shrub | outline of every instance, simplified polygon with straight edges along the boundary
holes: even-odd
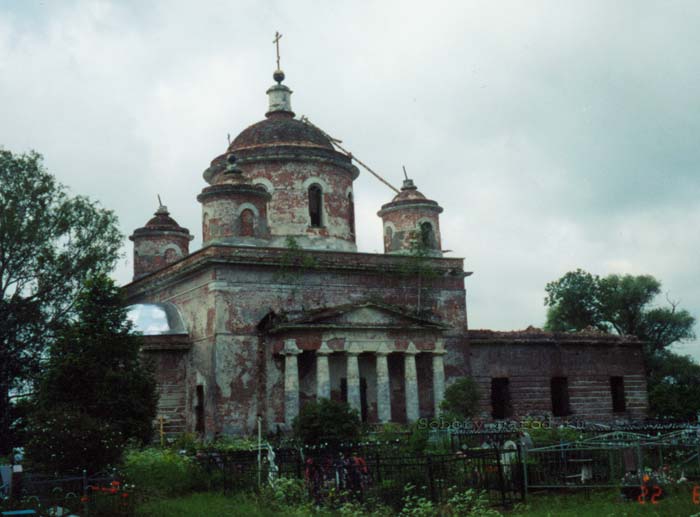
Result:
[[[314,444],[327,443],[332,446],[344,442],[354,442],[360,438],[362,425],[357,411],[350,408],[348,404],[327,399],[321,399],[317,401],[311,401],[305,404],[298,416],[294,419],[293,426],[295,436],[306,444]]]
[[[477,384],[471,377],[462,377],[446,388],[443,400],[440,406],[444,417],[448,419],[456,419],[460,420],[475,416],[478,412],[478,404],[480,396]]]
[[[28,430],[31,437],[27,445],[27,455],[31,466],[46,473],[79,473],[84,469],[93,474],[109,465],[115,465],[120,459],[125,441],[122,435],[108,423],[95,418],[71,407],[58,406],[49,410],[40,410],[33,413],[28,426]]]
[[[149,496],[168,496],[179,495],[206,487],[206,479],[201,468],[193,458],[181,455],[169,449],[148,448],[141,450],[129,450],[124,457],[123,472],[126,481],[135,486],[139,493]]]
[[[447,515],[462,516],[466,515],[478,517],[495,517],[503,515],[496,510],[488,507],[488,500],[485,493],[480,493],[473,489],[469,489],[464,491],[457,491],[454,487],[450,490],[451,495],[440,515]]]
[[[309,504],[309,497],[303,480],[294,478],[281,477],[276,479],[263,495],[263,499],[271,502],[273,507],[279,510],[285,510],[290,508],[304,506]]]
[[[221,436],[210,442],[204,443],[200,446],[204,450],[224,453],[228,452],[257,450],[257,439],[247,437],[227,436]]]
[[[404,488],[403,507],[399,514],[399,517],[433,517],[437,515],[437,511],[434,505],[431,501],[424,497],[419,496],[414,493],[415,490],[415,486],[411,484],[407,484]]]

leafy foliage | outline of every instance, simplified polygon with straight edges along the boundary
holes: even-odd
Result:
[[[331,445],[343,442],[353,442],[359,439],[361,432],[361,421],[357,411],[350,408],[348,404],[327,399],[321,399],[317,401],[309,401],[303,407],[293,423],[294,435],[306,444],[314,444],[327,443]]]
[[[181,455],[170,449],[147,448],[142,450],[131,449],[125,453],[122,471],[129,483],[135,485],[139,493],[149,496],[157,496],[164,497],[180,495],[203,487],[204,480],[202,469],[192,457]]]
[[[634,335],[644,342],[649,396],[651,412],[657,416],[689,418],[700,408],[700,367],[688,357],[678,356],[667,349],[671,344],[696,337],[693,331],[695,319],[688,311],[678,308],[678,303],[668,300],[667,307],[650,307],[654,300],[661,292],[661,282],[649,275],[611,275],[601,278],[579,269],[568,273],[558,280],[547,284],[545,303],[548,307],[546,329],[554,331],[577,331],[590,327],[623,335]]]
[[[66,405],[60,405],[53,408],[46,408],[34,412],[30,420],[28,430],[31,437],[27,445],[27,451],[31,465],[46,473],[71,473],[78,474],[84,469],[91,473],[96,473],[109,465],[115,465],[120,459],[124,442],[124,438],[115,426]]]
[[[545,328],[552,331],[576,331],[591,327],[595,327],[601,330],[608,330],[602,319],[602,310],[598,294],[598,286],[599,278],[579,269],[574,272],[568,272],[559,280],[547,284],[545,288],[546,294],[545,303],[548,307],[547,320]]]
[[[661,292],[661,282],[649,275],[612,275],[602,278],[579,269],[568,273],[558,280],[547,284],[545,288],[546,293],[545,304],[548,308],[546,328],[552,331],[578,331],[591,327],[608,332],[613,331],[621,335],[634,335],[648,344],[648,352],[653,353],[658,352],[679,341],[694,338],[693,327],[696,319],[685,310],[677,308],[677,303],[669,302],[670,307],[648,307]]]
[[[478,387],[475,381],[470,377],[462,377],[446,388],[443,400],[440,407],[443,412],[444,417],[448,419],[466,419],[477,415],[478,411],[478,404],[480,397]]]
[[[29,457],[49,470],[66,471],[79,466],[89,466],[92,471],[115,461],[127,440],[134,439],[144,443],[150,440],[157,399],[152,371],[139,358],[140,337],[131,334],[131,324],[127,317],[121,293],[109,277],[99,276],[86,282],[85,288],[76,301],[77,319],[59,330],[37,389],[31,439],[28,445]],[[74,426],[71,430],[72,439],[54,443],[52,456],[44,452],[44,443],[51,439],[52,427],[42,425],[44,419],[62,412],[74,415]],[[92,439],[95,426],[104,428],[113,438],[109,450],[78,462],[74,458],[75,451],[86,447],[86,442]]]
[[[664,350],[648,359],[649,374],[648,381],[648,388],[650,408],[653,416],[669,416],[681,419],[690,419],[695,417],[700,410],[700,366],[691,357],[678,355]]]
[[[406,261],[402,265],[400,269],[401,274],[407,277],[413,278],[417,280],[417,288],[416,311],[417,315],[423,312],[422,305],[422,292],[425,284],[430,285],[434,279],[438,276],[438,273],[432,264],[431,248],[421,239],[416,232],[411,239]]]
[[[34,379],[43,352],[55,336],[56,329],[73,315],[74,301],[86,278],[110,271],[115,264],[122,238],[118,230],[115,215],[84,197],[70,197],[64,188],[43,168],[41,156],[34,152],[18,155],[0,148],[0,277],[0,453],[7,453],[13,440],[10,434],[9,389],[23,387]]]

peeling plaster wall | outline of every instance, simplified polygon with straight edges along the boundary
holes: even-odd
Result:
[[[417,302],[417,285],[415,279],[373,275],[363,272],[313,269],[291,278],[281,268],[245,267],[218,267],[217,272],[221,297],[219,302],[224,312],[225,332],[247,332],[251,343],[231,345],[239,351],[244,345],[248,351],[234,360],[228,359],[226,368],[221,366],[217,355],[217,378],[220,385],[229,383],[244,367],[254,371],[262,366],[255,363],[253,337],[256,333],[256,326],[270,310],[277,312],[312,309],[377,299],[405,307]],[[265,356],[266,400],[259,403],[247,385],[235,391],[220,390],[222,401],[220,406],[224,420],[223,429],[234,429],[238,424],[228,423],[237,415],[245,415],[247,430],[252,431],[259,405],[266,408],[268,428],[273,429],[284,421],[284,360],[276,353],[282,349],[284,339],[297,338],[297,346],[303,350],[316,350],[324,339],[333,347],[345,347],[345,338],[351,342],[392,342],[401,350],[408,346],[409,336],[380,332],[352,333],[338,331],[337,335],[332,332],[301,334],[286,334],[281,338],[267,339]],[[437,278],[433,285],[423,289],[422,296],[424,306],[441,312],[447,323],[454,324],[457,330],[446,342],[447,348],[460,348],[465,325],[463,278]],[[315,356],[303,352],[298,358],[300,374],[300,402],[315,398]],[[367,382],[368,416],[376,420],[376,375],[372,358],[360,356],[360,372]],[[345,359],[343,354],[331,354],[330,361],[332,395],[339,396],[340,378],[345,376]],[[417,349],[432,349],[437,338],[433,336],[410,336]],[[391,379],[392,384],[404,384],[403,376]],[[425,387],[431,386],[427,379]]]
[[[382,217],[384,232],[384,247],[385,253],[407,252],[411,250],[412,239],[420,239],[421,235],[420,226],[421,223],[427,221],[433,226],[435,240],[433,249],[438,250],[442,250],[439,221],[439,214],[433,209],[421,207],[403,207],[401,205],[385,211]]]
[[[351,231],[350,217],[352,213],[348,193],[352,191],[353,176],[349,171],[329,163],[318,161],[266,161],[242,165],[246,177],[267,180],[274,188],[268,207],[268,222],[272,239],[270,246],[283,247],[287,236],[295,236],[300,246],[309,249],[324,249],[346,251],[356,251],[355,238]],[[320,184],[323,191],[323,199],[322,226],[318,228],[310,227],[308,195],[308,186],[314,183]]]
[[[234,244],[249,243],[260,245],[267,245],[266,241],[269,237],[266,202],[258,196],[247,196],[243,194],[223,194],[215,196],[210,196],[203,201],[202,208],[203,234],[203,246],[215,241],[226,241]],[[254,214],[253,228],[255,233],[249,237],[241,237],[241,212],[247,208]]]
[[[136,237],[134,244],[134,280],[145,275],[163,268],[168,265],[177,261],[189,254],[189,239],[181,234],[164,232],[157,236],[153,235]]]
[[[580,343],[537,342],[537,338],[508,338],[485,331],[467,331],[464,282],[461,259],[429,258],[439,275],[422,285],[421,308],[436,315],[452,328],[444,331],[309,329],[262,335],[257,326],[271,310],[278,314],[375,301],[409,309],[417,307],[418,279],[401,273],[401,265],[410,258],[392,255],[305,251],[291,263],[285,260],[287,249],[211,246],[128,287],[131,303],[171,301],[179,307],[192,340],[192,350],[186,355],[187,385],[186,423],[189,430],[194,428],[193,394],[197,383],[205,386],[206,433],[253,433],[258,413],[263,415],[271,431],[284,421],[284,358],[280,355],[285,339],[295,339],[302,354],[298,357],[301,404],[316,397],[315,353],[324,340],[333,352],[329,358],[332,397],[340,397],[340,379],[346,376],[346,347],[359,346],[360,375],[367,381],[368,420],[376,420],[376,375],[374,354],[361,354],[383,343],[390,347],[388,359],[393,421],[405,421],[404,351],[411,341],[419,352],[416,358],[420,416],[433,414],[431,353],[437,338],[442,336],[447,354],[444,358],[446,383],[471,372],[483,388],[482,410],[490,415],[490,379],[498,375],[511,378],[512,401],[517,414],[550,412],[549,382],[550,376],[568,376],[571,406],[577,417],[611,415],[609,384],[610,375],[624,375],[629,417],[643,417],[646,410],[646,395],[639,343],[615,344],[608,338],[591,338]],[[340,324],[352,326],[353,318],[366,321],[373,313],[360,309],[339,319]],[[181,371],[163,374],[163,382],[171,382]],[[386,324],[388,320],[378,316],[375,324]]]
[[[194,428],[194,395],[196,383],[205,383],[205,408],[207,433],[249,433],[254,430],[257,413],[264,413],[270,430],[284,420],[283,395],[284,361],[275,351],[275,343],[271,341],[260,342],[257,326],[270,310],[277,312],[296,311],[367,301],[373,299],[409,308],[417,303],[417,279],[394,273],[390,274],[376,262],[380,260],[393,267],[404,258],[365,254],[358,260],[364,267],[355,270],[358,254],[319,254],[304,252],[315,258],[314,267],[302,268],[279,264],[275,266],[265,265],[263,257],[280,256],[284,250],[260,249],[220,248],[232,252],[236,261],[242,251],[258,256],[257,264],[219,264],[176,279],[171,277],[188,266],[183,262],[150,278],[139,295],[131,295],[130,304],[142,301],[171,302],[179,307],[193,343],[191,352],[187,355],[188,381],[187,425],[190,430]],[[465,329],[464,282],[462,276],[439,276],[422,288],[422,307],[433,311],[454,328],[446,341],[447,348],[461,348]],[[408,336],[395,333],[367,332],[354,335],[355,340],[393,342],[399,350],[405,348],[411,339],[419,350],[434,347],[435,336]],[[307,368],[301,378],[302,401],[315,396],[315,359],[310,352],[300,359],[300,368]],[[376,399],[373,357],[360,357],[361,374],[367,379],[371,418],[376,418]],[[342,331],[339,335],[298,335],[300,349],[313,350],[319,347],[322,339],[330,340],[331,346],[344,347]],[[331,372],[345,366],[342,354],[332,354]],[[440,266],[461,269],[461,259],[443,259]],[[339,377],[332,373],[333,390],[339,390]],[[403,389],[403,377],[395,377],[390,381]]]
[[[175,364],[168,363],[171,367],[159,367],[157,378],[159,392],[179,382],[184,377],[183,389],[185,400],[183,419],[188,430],[194,430],[195,421],[194,396],[197,384],[204,385],[205,407],[205,428],[210,436],[219,425],[215,409],[217,397],[213,388],[216,384],[214,376],[215,352],[215,317],[216,313],[214,295],[211,288],[216,283],[212,271],[202,271],[173,284],[153,282],[147,292],[128,298],[128,303],[161,302],[171,302],[177,306],[191,338],[191,349]],[[155,359],[157,365],[161,364],[171,352],[148,352]],[[159,403],[159,408],[164,408],[163,403]]]

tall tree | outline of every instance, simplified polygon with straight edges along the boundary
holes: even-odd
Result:
[[[76,318],[58,331],[36,388],[33,413],[30,418],[28,453],[30,459],[45,469],[64,472],[77,468],[88,468],[92,473],[117,460],[124,445],[130,438],[142,442],[150,441],[157,400],[152,370],[138,358],[142,338],[131,333],[132,325],[128,319],[122,293],[105,274],[87,281],[75,305]]]
[[[0,454],[7,454],[12,445],[10,430],[10,391],[30,383],[37,370],[42,353],[55,336],[55,330],[72,315],[76,296],[87,277],[110,271],[115,264],[122,239],[113,213],[82,196],[72,197],[43,167],[42,158],[38,153],[16,154],[0,148]]]
[[[688,311],[678,307],[678,303],[666,298],[666,306],[653,307],[652,303],[661,293],[661,283],[651,275],[611,275],[601,278],[579,269],[547,284],[545,304],[548,308],[545,328],[554,331],[577,331],[589,327],[624,335],[634,335],[644,342],[645,361],[651,413],[657,416],[667,416],[687,418],[700,408],[700,365],[693,362],[691,358],[675,354],[668,349],[669,345],[696,337],[693,331],[695,319]]]
[[[567,273],[561,278],[546,285],[545,304],[548,308],[545,328],[552,331],[577,331],[589,327],[625,335],[634,335],[646,343],[648,353],[653,354],[662,351],[675,342],[694,338],[695,318],[686,310],[677,308],[679,303],[667,300],[668,307],[651,307],[652,302],[661,292],[661,283],[651,275],[610,275],[602,278],[580,269]]]

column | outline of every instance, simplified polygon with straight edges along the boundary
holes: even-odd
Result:
[[[297,348],[295,339],[285,340],[285,346],[282,353],[285,355],[285,383],[284,381],[285,423],[290,427],[293,420],[299,413],[299,379],[297,355],[302,352]]]
[[[356,409],[360,414],[361,410],[360,377],[359,369],[358,352],[348,350],[346,356],[347,358],[346,369],[347,402],[352,409]]]
[[[391,409],[390,384],[388,368],[388,350],[384,347],[380,347],[376,353],[376,377],[377,385],[376,390],[378,419],[380,423],[386,423],[391,421]]]
[[[333,351],[328,347],[327,342],[323,341],[321,347],[316,352],[316,382],[317,388],[316,393],[317,399],[325,398],[330,399],[331,393],[329,363],[329,356]]]
[[[432,363],[433,385],[434,409],[434,414],[437,418],[440,414],[440,405],[444,397],[445,384],[444,369],[444,358],[445,350],[435,349],[433,352]]]
[[[406,413],[408,424],[417,421],[419,417],[419,409],[418,390],[416,364],[416,354],[418,353],[413,343],[410,343],[407,349],[404,353],[405,395],[406,407]]]

